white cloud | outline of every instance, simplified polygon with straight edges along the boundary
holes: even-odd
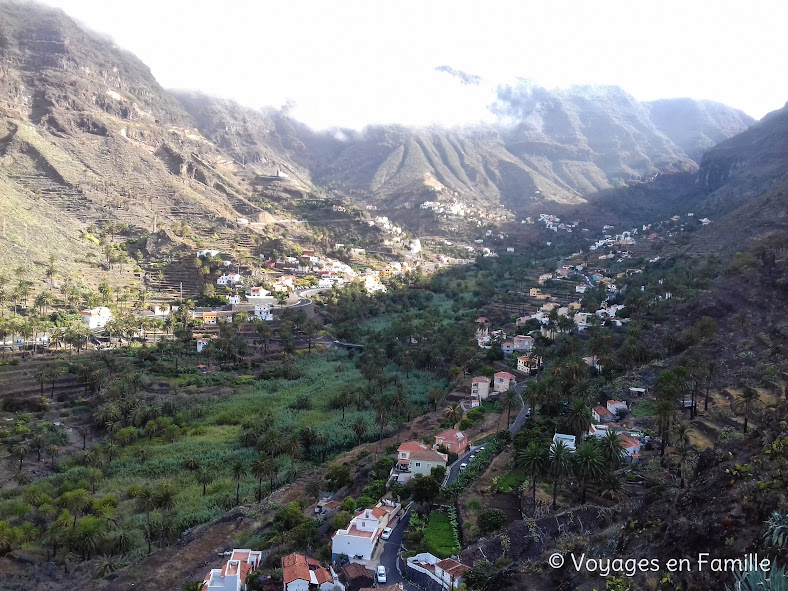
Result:
[[[549,87],[588,83],[617,84],[641,100],[680,96],[719,100],[759,117],[788,100],[788,81],[775,66],[787,58],[782,29],[788,10],[783,0],[697,2],[632,0],[529,2],[406,1],[382,3],[354,0],[306,0],[287,2],[137,0],[131,5],[99,0],[47,0],[137,54],[165,87],[197,90],[235,99],[249,106],[280,105],[291,99],[296,105],[294,113],[315,127],[342,125],[356,127],[375,122],[419,124],[472,122],[488,116],[484,109],[494,81],[523,76]],[[489,83],[481,88],[463,87],[432,68],[443,64],[484,76]]]

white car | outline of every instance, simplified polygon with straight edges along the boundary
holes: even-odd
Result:
[[[479,451],[483,451],[485,448],[484,446],[480,446],[479,449]]]
[[[388,540],[390,537],[392,533],[392,528],[388,527],[383,530],[381,537],[384,540]]]
[[[469,461],[473,461],[477,455],[473,454],[471,456],[470,454]]]
[[[467,467],[467,463],[462,463],[460,466],[460,470],[461,472],[465,470]]]
[[[380,564],[377,568],[377,582],[380,583],[385,583],[387,580],[386,567]]]

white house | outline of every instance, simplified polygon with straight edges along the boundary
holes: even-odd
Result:
[[[374,508],[362,509],[351,521],[347,528],[336,531],[332,538],[332,558],[336,559],[342,555],[346,556],[351,562],[355,560],[371,560],[374,549],[384,528],[387,527],[392,518],[398,511],[400,506],[392,501],[383,501]]]
[[[520,335],[514,337],[513,342],[515,351],[532,351],[534,341],[533,337]]]
[[[241,276],[236,273],[234,274],[228,274],[220,276],[217,280],[217,285],[223,285],[228,286],[226,285],[234,286],[241,282],[242,280]]]
[[[204,250],[197,251],[197,257],[214,257],[219,255],[221,251],[217,250],[206,249]]]
[[[197,339],[196,345],[196,349],[198,353],[201,353],[206,346],[210,343],[210,339]]]
[[[239,304],[240,304],[240,296],[238,295],[232,295],[228,296],[228,303],[232,305]]]
[[[471,389],[471,396],[477,398],[481,401],[486,400],[489,396],[489,392],[491,380],[488,378],[483,376],[473,377]]]
[[[524,373],[530,374],[537,369],[537,364],[535,359],[528,355],[517,357],[517,370]]]
[[[616,400],[607,400],[607,410],[613,414],[617,414],[620,412],[627,411],[628,407],[626,403]]]
[[[420,475],[426,476],[430,474],[433,467],[442,466],[446,468],[448,460],[448,455],[436,451],[424,444],[414,441],[410,441],[401,444],[398,449],[398,455],[395,467],[392,470],[392,479],[400,483],[405,483],[415,476]]]
[[[89,329],[93,330],[105,327],[111,320],[112,314],[109,308],[101,306],[89,309],[81,312],[82,320],[87,324]]]
[[[508,372],[498,372],[494,374],[494,392],[504,392],[515,385],[516,381],[516,377],[512,374]]]
[[[335,583],[338,579],[332,568],[324,568],[317,560],[294,553],[283,557],[281,561],[283,577],[283,591],[309,591],[317,589],[321,591],[334,591]]]
[[[274,318],[268,306],[256,304],[253,313],[254,318],[266,321],[272,321]]]
[[[202,591],[242,591],[246,589],[246,580],[249,573],[260,565],[262,552],[245,549],[234,549],[230,558],[221,569],[211,569],[204,578]]]
[[[504,354],[505,355],[509,355],[513,353],[515,349],[515,346],[513,341],[504,341],[501,345],[502,350]]]
[[[576,447],[576,437],[573,435],[555,433],[553,439],[553,444],[560,442],[564,443],[571,451],[575,451]]]
[[[451,558],[444,559],[440,559],[430,553],[419,553],[414,556],[407,558],[407,566],[415,571],[419,572],[428,576],[436,582],[440,584],[442,588],[447,590],[454,589],[459,589],[464,581],[464,574],[471,568]]]
[[[271,292],[267,290],[262,287],[256,286],[257,287],[252,287],[245,291],[245,295],[248,302],[253,303],[267,303],[269,300],[272,301]]]

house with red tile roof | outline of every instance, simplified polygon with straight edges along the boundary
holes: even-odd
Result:
[[[392,470],[391,475],[391,479],[401,483],[406,483],[416,475],[429,476],[433,467],[440,466],[447,467],[448,455],[439,452],[428,446],[417,441],[409,441],[401,444],[398,449],[398,455],[395,466]]]
[[[315,590],[326,591],[333,591],[338,580],[337,576],[331,568],[325,568],[317,560],[294,553],[281,558],[284,591],[311,591]]]
[[[407,558],[406,565],[415,571],[426,575],[446,590],[459,589],[462,585],[464,581],[464,574],[471,568],[451,558],[441,559],[429,553],[419,553],[412,557]]]
[[[592,416],[593,420],[599,423],[603,424],[611,422],[615,420],[615,414],[603,406],[599,405],[592,408]]]
[[[250,572],[259,566],[262,554],[260,551],[254,551],[247,549],[234,549],[229,559],[221,569],[211,569],[206,575],[203,581],[202,591],[243,591],[246,587],[246,580]]]
[[[512,374],[508,372],[498,372],[494,374],[494,392],[505,392],[510,388],[514,387],[516,381],[516,377]]]
[[[435,444],[432,448],[436,449],[442,445],[446,447],[450,453],[455,453],[460,455],[466,452],[469,448],[469,444],[467,436],[459,430],[453,429],[448,429],[435,436]]]

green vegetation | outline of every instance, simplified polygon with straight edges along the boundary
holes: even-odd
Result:
[[[461,549],[456,539],[455,529],[452,525],[450,516],[441,511],[433,511],[429,516],[428,524],[424,530],[424,544],[428,552],[429,552],[440,558],[446,558],[459,553]]]

